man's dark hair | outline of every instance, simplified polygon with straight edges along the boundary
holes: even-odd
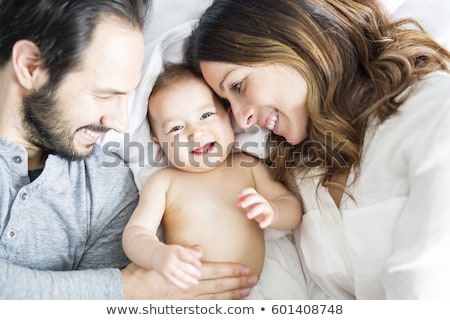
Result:
[[[11,59],[12,48],[17,41],[26,40],[34,42],[40,48],[42,64],[49,74],[49,83],[54,85],[58,84],[65,74],[78,66],[84,50],[89,44],[96,26],[100,19],[110,15],[137,29],[143,29],[144,23],[151,7],[151,0],[0,0],[0,69]]]

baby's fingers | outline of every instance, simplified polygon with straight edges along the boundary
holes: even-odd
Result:
[[[201,261],[191,254],[190,250],[186,250],[181,254],[179,256],[179,260],[177,264],[170,270],[168,270],[167,279],[177,286],[181,288],[186,289],[191,286],[198,284],[198,280],[202,277],[201,268],[202,264]]]
[[[243,190],[239,193],[238,198],[239,199],[248,195],[253,194],[257,194],[257,191],[253,188],[247,188]]]
[[[201,273],[200,270],[202,266],[202,264],[200,258],[202,254],[195,250],[190,249],[186,249],[179,257],[181,264],[185,269],[184,269],[186,272],[194,277],[199,278],[201,277]]]
[[[199,270],[191,265],[185,263],[184,267],[182,264],[178,269],[174,270],[166,277],[170,282],[178,287],[183,289],[187,289],[191,286],[198,284],[201,274]]]
[[[266,208],[265,204],[259,203],[246,208],[246,217],[250,219],[261,218],[262,215],[266,212]]]
[[[269,227],[272,222],[271,216],[267,215],[260,215],[257,219],[258,223],[259,221],[259,226],[261,229],[265,229],[265,228]],[[262,219],[258,218],[261,217],[262,217]]]
[[[249,211],[248,209],[246,216],[250,219],[255,219],[259,224],[260,228],[264,229],[265,228],[269,226],[272,222],[272,218],[273,216],[271,213],[270,208],[269,208],[264,204],[260,204],[253,206]]]
[[[264,197],[257,193],[248,193],[239,197],[238,200],[237,205],[247,210],[247,208],[248,208],[254,205],[262,202],[266,202]]]

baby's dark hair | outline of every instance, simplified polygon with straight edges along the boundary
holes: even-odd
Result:
[[[192,67],[187,64],[179,63],[180,64],[172,63],[165,63],[163,71],[159,75],[156,80],[152,89],[151,94],[153,94],[165,88],[169,85],[179,80],[198,79],[202,81],[205,81],[201,73],[196,72]],[[211,90],[214,95],[229,112],[231,111],[228,101],[221,98]]]

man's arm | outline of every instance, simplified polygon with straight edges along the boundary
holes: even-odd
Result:
[[[144,270],[132,264],[122,270],[122,276],[118,269],[108,269],[58,272],[52,271],[38,271],[14,265],[4,260],[0,260],[0,299],[106,299],[122,299],[123,295],[128,299],[174,300],[179,299],[241,299],[247,297],[250,293],[250,288],[256,284],[257,278],[249,273],[249,269],[238,264],[218,263],[204,263],[203,268],[204,277],[196,287],[184,291],[168,283],[154,271]],[[97,288],[93,294],[92,287]]]
[[[42,271],[21,267],[0,259],[0,299],[60,299],[64,300],[73,299],[120,299],[123,297],[121,275],[118,269],[85,270],[83,271]],[[91,288],[96,288],[95,292]]]
[[[53,269],[40,270],[29,268],[0,259],[0,297],[7,299],[123,299],[123,286],[121,274],[119,268],[125,267],[129,262],[122,251],[121,242],[122,230],[137,202],[138,194],[130,171],[126,168],[106,169],[98,166],[98,161],[94,159],[86,162],[87,175],[90,179],[87,184],[91,187],[86,190],[82,188],[74,195],[80,197],[90,197],[79,202],[90,204],[87,208],[81,207],[75,213],[79,215],[81,221],[86,221],[86,227],[71,232],[80,232],[79,238],[87,237],[85,243],[81,242],[76,244],[80,253],[80,259],[74,258],[71,270],[57,266]],[[62,255],[68,254],[62,251]],[[86,236],[82,232],[87,232]],[[69,237],[74,235],[69,233]]]

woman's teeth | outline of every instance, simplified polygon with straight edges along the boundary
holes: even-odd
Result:
[[[276,123],[278,119],[278,114],[276,114],[274,115],[270,118],[268,123],[266,127],[267,129],[272,131],[273,130],[274,130]]]

